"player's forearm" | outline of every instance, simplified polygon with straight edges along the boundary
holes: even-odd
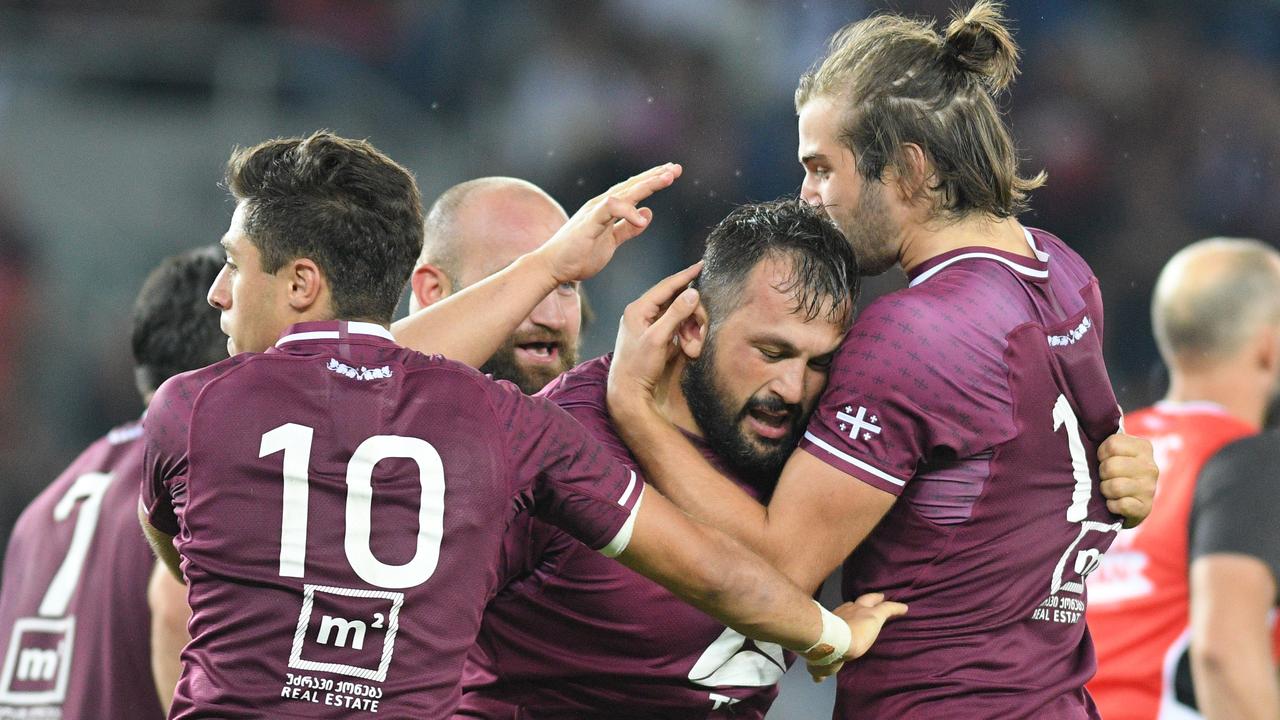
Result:
[[[1197,702],[1206,720],[1272,720],[1280,716],[1280,680],[1266,640],[1271,634],[1264,628],[1259,628],[1257,638],[1241,638],[1239,642],[1207,648],[1192,646],[1192,666]]]
[[[630,544],[618,560],[669,589],[673,594],[747,636],[799,651],[809,648],[818,638],[822,630],[821,614],[807,596],[763,560],[724,534],[691,520],[650,488],[643,497]]]
[[[148,600],[151,611],[151,660],[152,672],[158,696],[163,708],[168,711],[171,705],[175,688],[181,671],[181,652],[190,638],[187,631],[190,610],[186,600],[185,586],[175,580],[168,569],[157,563],[148,588]]]
[[[778,563],[774,555],[779,549],[776,543],[771,543],[767,534],[767,509],[712,467],[686,437],[651,407],[642,407],[615,412],[615,425],[644,470],[648,482],[656,487],[679,508],[701,522],[730,536],[770,562]]]
[[[560,283],[540,253],[533,252],[519,258],[506,268],[473,285],[394,323],[391,328],[397,343],[426,354],[438,354],[477,368],[486,363],[538,304]]]

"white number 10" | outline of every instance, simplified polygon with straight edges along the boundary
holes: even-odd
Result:
[[[390,435],[369,437],[358,446],[347,465],[344,547],[348,563],[361,579],[378,587],[399,589],[417,586],[429,579],[436,569],[442,540],[445,485],[441,458],[433,446],[419,438]],[[406,563],[397,566],[384,563],[375,557],[370,547],[372,515],[372,473],[377,463],[390,458],[412,459],[418,467],[420,487],[418,529],[414,556]],[[309,492],[309,473],[313,428],[289,422],[262,435],[259,458],[283,451],[283,483],[279,575],[285,577],[303,577],[306,557]]]

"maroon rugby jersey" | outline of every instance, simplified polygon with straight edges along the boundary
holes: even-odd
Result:
[[[762,718],[778,692],[776,686],[792,657],[777,645],[748,639],[687,604],[651,580],[592,551],[555,528],[533,519],[514,528],[508,543],[513,579],[486,608],[478,643],[468,656],[463,699],[456,717],[510,720],[661,718],[667,720],[719,718]],[[610,356],[589,361],[562,375],[540,393],[572,414],[618,461],[635,468],[635,460],[613,429],[606,407],[605,394]],[[760,500],[773,489],[736,480],[747,493]],[[705,456],[725,474],[730,475],[705,445],[699,444]]]
[[[143,447],[139,422],[119,427],[89,447],[25,509],[11,534],[0,591],[0,718],[164,718],[152,677],[150,661],[150,618],[147,599],[147,587],[155,559],[138,525],[137,479],[141,471]]]
[[[193,613],[173,717],[444,718],[456,707],[465,652],[474,643],[484,606],[498,586],[506,527],[528,509],[597,550],[616,555],[626,544],[644,485],[589,437],[573,419],[547,401],[524,396],[511,384],[494,382],[463,365],[401,348],[381,326],[333,321],[296,325],[266,354],[242,354],[200,371],[178,376],[159,389],[147,418],[144,499],[154,526],[176,535]]]
[[[1098,490],[1097,446],[1118,429],[1119,413],[1102,358],[1102,299],[1088,264],[1058,239],[1041,231],[1027,231],[1035,259],[984,248],[961,248],[930,260],[910,273],[910,287],[879,299],[863,311],[834,358],[827,387],[801,444],[808,452],[857,479],[899,497],[892,509],[845,564],[845,597],[875,590],[910,605],[910,614],[886,625],[870,652],[840,673],[837,718],[1096,718],[1084,685],[1096,669],[1093,649],[1085,624],[1085,576],[1094,569],[1121,526]]]

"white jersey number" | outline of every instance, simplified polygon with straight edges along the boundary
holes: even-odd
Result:
[[[433,446],[419,438],[390,435],[369,437],[358,446],[347,466],[344,547],[348,563],[360,578],[376,587],[402,589],[423,584],[434,572],[438,562],[443,530],[445,482],[441,458]],[[390,458],[412,459],[418,467],[420,490],[419,519],[415,553],[408,562],[398,565],[386,564],[376,558],[370,546],[373,489],[372,474],[377,463]],[[259,458],[283,451],[283,484],[279,574],[284,577],[303,577],[306,557],[309,488],[309,473],[313,428],[289,422],[263,434]]]
[[[72,596],[78,584],[98,522],[104,497],[112,481],[112,474],[94,472],[79,476],[54,508],[54,520],[65,521],[78,503],[80,508],[66,557],[54,576],[38,610],[39,615],[45,617],[60,617],[65,615]]]
[[[727,628],[703,653],[689,672],[688,679],[695,684],[707,687],[766,687],[777,683],[786,671],[782,647],[774,643],[756,642],[756,649],[746,649],[747,638],[731,628]]]
[[[1054,432],[1065,428],[1072,465],[1074,483],[1071,502],[1066,511],[1067,522],[1080,524],[1081,528],[1075,540],[1070,544],[1057,563],[1051,583],[1051,595],[1062,591],[1081,595],[1085,590],[1084,580],[1101,563],[1102,553],[1096,549],[1076,550],[1082,541],[1089,532],[1117,532],[1121,523],[1110,524],[1086,520],[1093,487],[1086,450],[1080,434],[1079,421],[1065,395],[1059,394],[1053,410]],[[1079,577],[1079,581],[1066,579],[1068,564],[1074,555],[1074,561],[1071,568]]]

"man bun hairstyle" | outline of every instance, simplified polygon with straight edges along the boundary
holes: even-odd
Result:
[[[852,322],[853,308],[859,289],[860,272],[853,250],[843,235],[822,211],[797,198],[783,198],[778,200],[743,205],[735,209],[710,231],[703,257],[704,266],[694,284],[708,313],[712,329],[738,307],[747,278],[759,263],[768,259],[785,260],[789,265],[790,273],[784,285],[776,289],[791,296],[795,312],[809,321],[822,316],[846,329]]]
[[[206,246],[167,258],[148,275],[136,299],[132,314],[131,344],[135,367],[135,380],[139,392],[145,396],[155,392],[167,379],[175,375],[204,367],[227,357],[226,337],[220,329],[220,313],[206,301],[209,290],[224,264],[224,252],[220,246]]]
[[[1030,179],[1019,176],[1017,152],[994,98],[1016,77],[1019,54],[998,2],[981,0],[964,12],[956,12],[942,36],[936,31],[932,22],[895,15],[877,15],[844,27],[832,37],[826,56],[801,77],[795,96],[797,112],[816,97],[832,100],[840,112],[840,140],[853,151],[859,173],[869,182],[883,182],[885,170],[891,167],[917,191],[933,191],[933,215],[958,217],[977,211],[1000,219],[1013,216],[1027,209],[1029,193],[1046,182],[1043,171]],[[919,147],[927,160],[928,177],[915,177],[903,149],[910,143]]]
[[[273,139],[233,153],[226,169],[226,185],[236,201],[246,203],[245,232],[261,254],[261,270],[273,274],[286,263],[303,257],[313,259],[330,285],[334,313],[338,318],[389,324],[423,244],[423,217],[419,190],[411,173],[363,140],[350,140],[322,130],[304,138]]]
[[[1004,22],[999,5],[989,2],[979,2],[962,15],[955,11],[945,32],[944,43],[945,54],[964,71],[976,75],[991,92],[998,92],[1010,85],[1018,72],[1019,50]]]

